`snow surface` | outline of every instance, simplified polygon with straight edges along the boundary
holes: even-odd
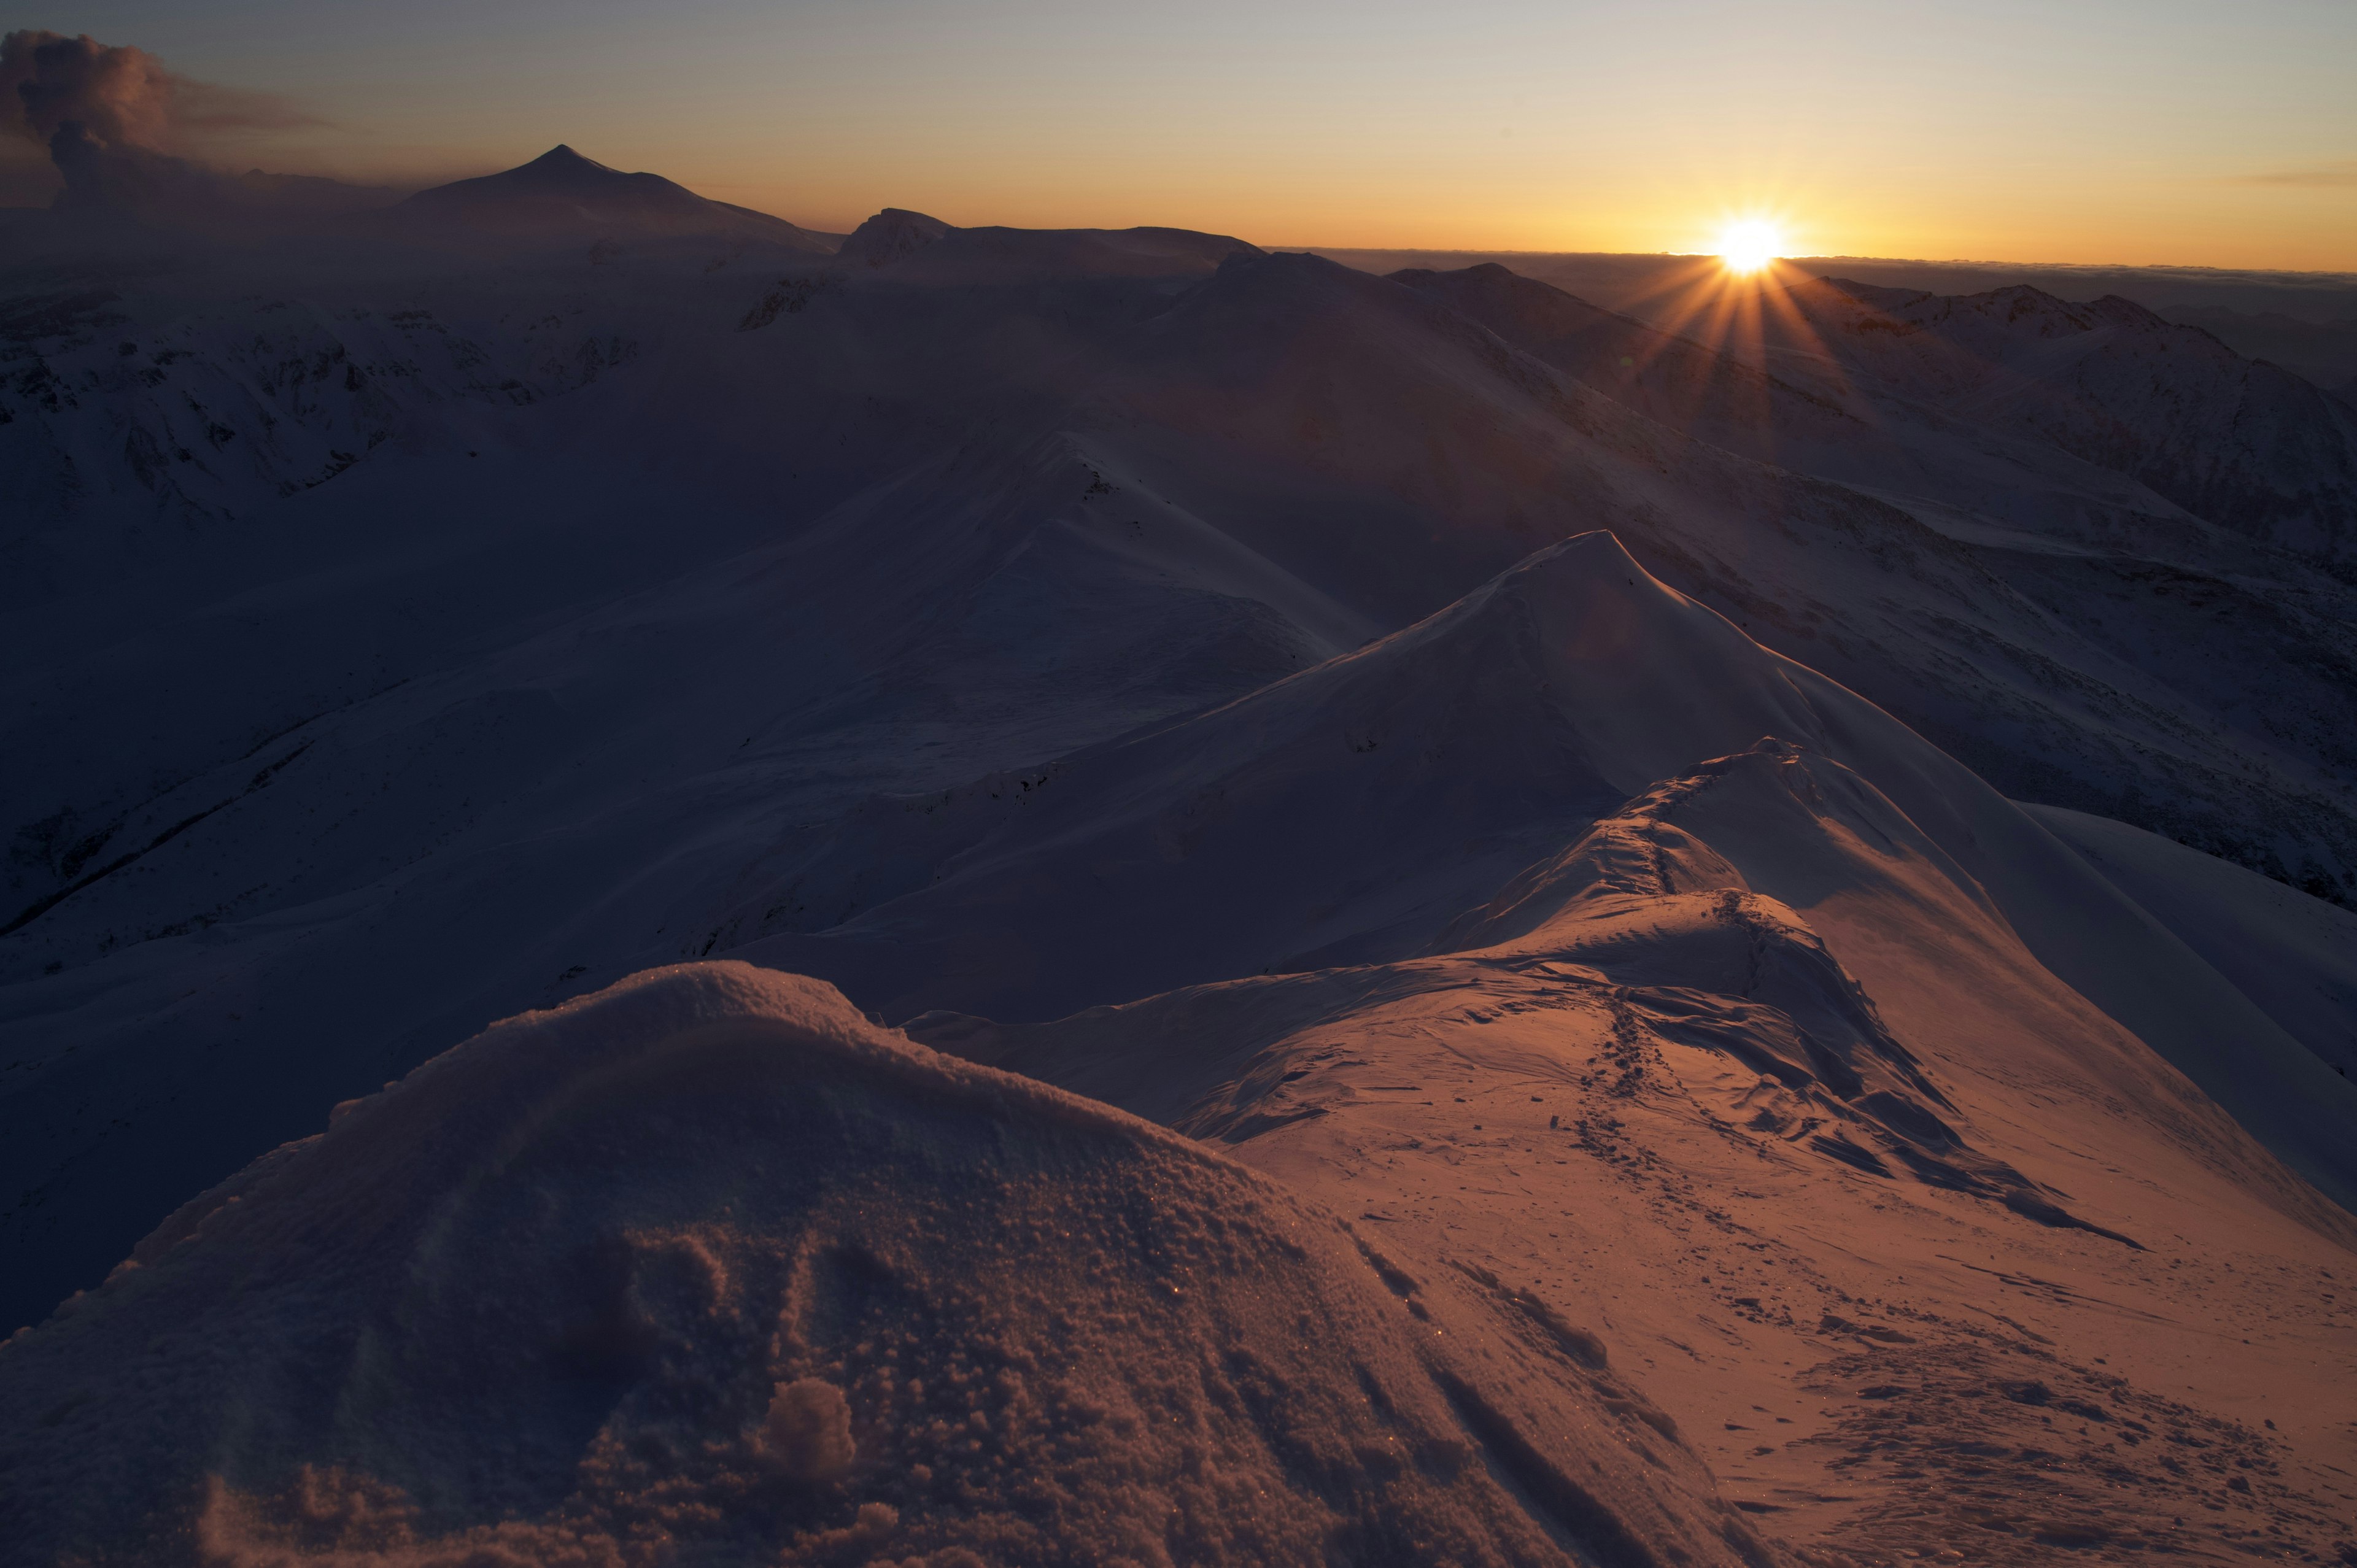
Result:
[[[2263,1008],[2278,1025],[2346,1078],[2357,1068],[2357,914],[2319,904],[2289,888],[2134,827],[2058,808],[2031,806],[2024,810],[2087,858],[2112,882]]]
[[[1445,925],[1629,800],[1760,737],[1824,756],[1860,777],[1956,888],[2041,964],[2130,1027],[2305,1176],[2344,1203],[2357,1204],[2357,1090],[1970,772],[1851,693],[1758,646],[1727,620],[1647,576],[1610,534],[1594,532],[1544,551],[1427,622],[1231,703],[1024,774],[927,797],[876,802],[846,832],[796,845],[727,918],[733,936],[816,909],[824,929],[746,945],[749,959],[834,977],[894,1019],[935,1007],[1028,1019],[1220,977],[1383,960],[1429,949],[1487,945]],[[1798,823],[1762,832],[1770,844],[1807,842]],[[1901,828],[1862,829],[1868,842],[1893,843]]]
[[[655,1560],[1322,1561],[1338,1540],[1368,1559],[1878,1562],[1943,1541],[1990,1563],[2169,1551],[2224,1562],[2342,1550],[2357,1449],[2340,1396],[2357,1371],[2345,908],[2357,894],[2357,608],[2329,521],[2341,437],[2243,362],[2115,312],[1820,293],[1817,338],[1676,336],[1493,269],[1385,278],[1183,231],[967,231],[889,209],[830,250],[629,185],[692,223],[562,209],[544,187],[640,180],[563,160],[468,198],[469,219],[193,238],[104,212],[2,214],[5,349],[0,741],[7,907],[0,912],[0,1305],[30,1328],[0,1348],[1,1509],[39,1521],[22,1561],[81,1549],[267,1561]],[[1019,1354],[1096,1391],[1103,1420],[974,1391]],[[1157,1236],[1185,1234],[1201,1288],[1157,1295]],[[877,1023],[1034,1083],[932,1058]]]
[[[1661,1415],[1620,1382],[1604,1345],[1535,1298],[1467,1277],[1412,1278],[1347,1226],[1182,1137],[1034,1082],[942,1058],[869,1025],[830,987],[726,962],[654,970],[557,1010],[509,1021],[439,1058],[175,1213],[105,1283],[0,1353],[10,1392],[0,1423],[14,1563],[90,1550],[140,1561],[270,1563],[1764,1563],[1771,1558]]]

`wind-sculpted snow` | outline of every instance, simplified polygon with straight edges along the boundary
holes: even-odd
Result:
[[[1601,1345],[1531,1298],[1448,1277],[1413,1280],[1336,1221],[1180,1138],[1036,1083],[954,1061],[875,1028],[824,985],[725,964],[658,971],[556,1011],[507,1021],[371,1096],[338,1107],[325,1133],[282,1148],[173,1216],[102,1286],[0,1348],[0,1466],[13,1523],[0,1562],[45,1564],[67,1556],[216,1564],[1031,1563],[1769,1564],[1772,1555],[1717,1498],[1665,1419],[1618,1383]]]

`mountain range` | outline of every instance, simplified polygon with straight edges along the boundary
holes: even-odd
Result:
[[[2025,284],[1944,296],[1832,274],[1717,282],[1683,316],[1594,303],[1499,263],[1373,272],[1190,231],[968,228],[888,208],[840,241],[556,150],[515,170],[249,237],[98,211],[0,213],[5,673],[0,908],[0,1498],[24,1527],[0,1562],[1433,1562],[1811,1564],[2170,1552],[2230,1563],[2351,1552],[2357,1106],[2357,412],[2319,386],[2122,298],[2074,303]]]

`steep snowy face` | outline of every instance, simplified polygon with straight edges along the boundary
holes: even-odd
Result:
[[[2357,413],[2307,381],[2266,362],[2245,360],[2198,328],[2178,326],[2122,298],[2075,306],[2024,285],[1966,297],[1939,296],[1828,279],[1792,290],[1800,320],[1784,330],[1788,349],[1827,354],[1845,370],[1888,393],[1925,402],[1955,417],[2044,440],[2079,458],[2130,476],[2192,513],[2235,532],[2345,567],[2357,560]]]
[[[14,226],[22,248],[0,276],[0,445],[27,505],[11,509],[0,540],[47,597],[61,577],[124,570],[110,548],[124,531],[221,522],[330,480],[398,438],[463,449],[481,412],[525,405],[576,390],[707,316],[716,330],[742,317],[757,279],[807,267],[831,247],[786,221],[705,199],[652,174],[621,174],[560,147],[516,170],[429,189],[381,211],[282,219],[274,227],[153,228],[104,214]]]
[[[1336,1220],[1178,1137],[1037,1083],[951,1059],[873,1027],[826,986],[722,963],[656,972],[560,1010],[506,1022],[372,1096],[338,1107],[325,1133],[283,1148],[171,1217],[104,1285],[0,1348],[0,1448],[9,1474],[12,1563],[87,1553],[210,1563],[1031,1562],[1765,1564],[1778,1560],[1714,1493],[1671,1424],[1610,1370],[1605,1346],[1532,1297],[1465,1277],[1417,1280]]]

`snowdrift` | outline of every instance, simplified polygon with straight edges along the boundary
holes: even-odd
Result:
[[[1717,1498],[1666,1420],[1617,1380],[1604,1346],[1531,1296],[1468,1276],[1420,1281],[1268,1182],[1175,1135],[1033,1082],[943,1058],[869,1025],[827,986],[724,962],[651,972],[563,1008],[505,1022],[336,1115],[326,1133],[281,1149],[172,1217],[104,1284],[0,1350],[0,1458],[12,1524],[0,1561],[46,1563],[74,1553],[205,1563],[1767,1563],[1771,1555]]]

